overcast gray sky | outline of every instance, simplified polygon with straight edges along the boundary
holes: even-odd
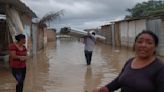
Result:
[[[101,26],[102,25],[109,23],[110,21],[123,19],[125,15],[130,14],[125,10],[128,8],[132,8],[135,4],[139,2],[147,1],[149,0],[22,0],[26,5],[30,7],[30,9],[34,11],[37,15],[40,18],[44,16],[47,13],[51,11],[58,11],[63,9],[64,11],[64,15],[59,18],[61,19],[57,19],[55,22],[51,23],[51,27],[54,27],[58,29],[65,26],[69,26],[74,29],[81,30],[88,28],[96,28]]]

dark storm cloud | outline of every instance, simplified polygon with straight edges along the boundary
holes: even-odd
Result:
[[[77,29],[81,29],[97,27],[104,24],[104,23],[108,23],[112,20],[117,20],[122,18],[129,13],[125,11],[127,10],[125,9],[133,7],[137,2],[141,2],[146,1],[148,0],[23,0],[32,10],[41,18],[43,15],[50,11],[58,11],[63,9],[64,11],[64,16],[60,16],[62,17],[52,24],[51,25],[56,27],[59,28],[65,26],[70,26]]]

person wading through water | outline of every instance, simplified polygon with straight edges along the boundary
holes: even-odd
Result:
[[[95,34],[95,32],[91,32],[90,34],[89,31],[87,36],[84,36],[84,45],[85,43],[84,52],[85,56],[87,65],[90,65],[91,64],[92,54],[94,48],[96,43]]]

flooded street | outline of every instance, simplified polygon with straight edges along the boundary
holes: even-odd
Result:
[[[45,50],[40,52],[37,56],[27,62],[27,73],[25,82],[24,87],[24,92],[92,92],[92,89],[106,84],[115,78],[119,72],[121,68],[127,59],[133,55],[133,51],[125,49],[119,50],[114,49],[108,45],[101,44],[97,44],[94,50],[92,59],[92,63],[90,66],[86,66],[86,64],[84,54],[84,47],[83,43],[76,41],[64,40],[60,40],[62,41],[57,41],[57,44],[51,43],[48,46]],[[16,82],[10,73],[9,69],[7,68],[1,67],[0,70],[0,92],[15,92],[15,88]]]

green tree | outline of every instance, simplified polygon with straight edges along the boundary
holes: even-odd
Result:
[[[164,1],[159,1],[149,0],[151,1],[139,3],[134,6],[133,8],[129,9],[126,10],[129,12],[130,12],[132,17],[137,17],[146,16],[162,13],[164,13]]]

